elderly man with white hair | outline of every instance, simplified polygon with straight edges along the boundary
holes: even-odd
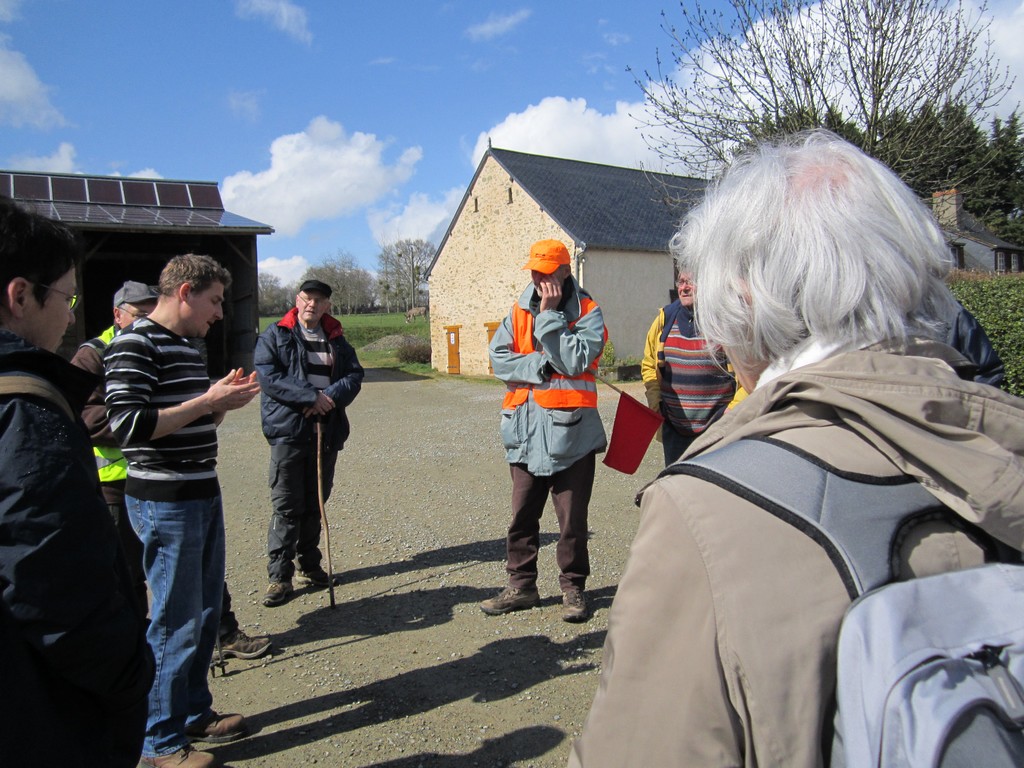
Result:
[[[1022,549],[1024,501],[1024,401],[961,377],[967,361],[942,341],[953,300],[945,284],[947,247],[932,214],[890,170],[830,133],[814,132],[758,147],[737,159],[684,221],[671,246],[680,269],[695,275],[699,324],[710,343],[722,346],[749,396],[694,442],[683,459],[710,453],[744,438],[772,437],[843,471],[878,478],[913,478],[947,507],[1002,543]],[[835,686],[835,654],[839,624],[851,599],[825,549],[800,530],[748,500],[692,474],[666,474],[641,492],[642,519],[611,613],[601,682],[581,737],[574,745],[570,766],[758,766],[815,767],[827,762]],[[896,557],[903,577],[949,571],[984,562],[986,550],[949,522],[934,521],[907,536]]]

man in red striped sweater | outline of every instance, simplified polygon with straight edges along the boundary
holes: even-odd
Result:
[[[663,415],[662,440],[666,467],[676,461],[695,438],[720,416],[735,394],[735,379],[727,372],[725,358],[721,351],[709,348],[697,326],[694,307],[695,287],[689,274],[681,271],[676,280],[677,298],[659,311],[648,333],[641,370],[649,406]]]

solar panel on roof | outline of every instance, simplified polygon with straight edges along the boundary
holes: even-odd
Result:
[[[215,184],[189,184],[188,187],[190,193],[193,206],[197,208],[209,208],[222,209],[223,205],[218,188]]]
[[[42,176],[15,174],[13,177],[13,183],[14,197],[32,200],[50,200],[50,194],[49,177]]]
[[[129,205],[157,205],[156,190],[153,181],[135,181],[125,180],[122,185],[124,195],[125,203]]]
[[[87,182],[89,194],[89,202],[96,203],[122,204],[123,200],[121,190],[120,181],[107,179],[89,178]]]
[[[17,199],[25,206],[50,219],[78,225],[90,224],[102,227],[114,227],[121,225],[142,230],[171,230],[185,228],[201,230],[248,230],[260,235],[274,231],[266,224],[225,212],[218,187],[215,182],[192,182],[44,174],[27,172],[1,171],[0,176],[0,194]]]
[[[156,189],[160,206],[169,206],[186,208],[191,205],[186,184],[170,182],[156,182]]]
[[[55,177],[51,177],[52,195],[52,199],[56,201],[64,201],[87,202],[85,178],[81,177]]]

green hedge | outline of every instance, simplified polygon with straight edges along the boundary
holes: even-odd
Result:
[[[1003,361],[1006,373],[1005,389],[1016,396],[1024,396],[1024,302],[1024,275],[980,275],[973,273],[956,273],[950,282],[950,288],[959,301],[977,318],[989,337],[995,350]]]

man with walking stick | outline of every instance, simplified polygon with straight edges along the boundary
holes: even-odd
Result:
[[[283,604],[293,592],[293,576],[301,584],[317,587],[333,587],[331,574],[324,570],[320,548],[323,506],[331,492],[337,455],[351,431],[345,410],[359,393],[364,373],[353,348],[344,337],[341,323],[328,313],[332,288],[319,280],[307,280],[301,285],[293,308],[258,337],[255,352],[255,368],[260,383],[262,428],[271,450],[269,478],[273,511],[268,532],[268,587],[262,603],[269,608]]]

